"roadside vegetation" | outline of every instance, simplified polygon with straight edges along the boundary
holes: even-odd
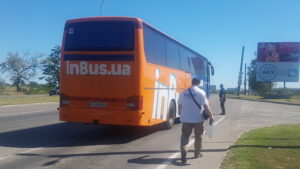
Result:
[[[239,99],[244,99],[248,100],[259,101],[275,103],[284,103],[291,104],[300,105],[300,95],[291,95],[289,99],[267,99],[262,96],[246,95],[242,95],[238,96],[234,95],[228,95],[228,98]]]
[[[0,97],[0,106],[7,105],[11,105],[26,104],[39,103],[54,102],[58,102],[59,100],[59,96],[46,96],[37,95],[33,96],[28,96],[10,97],[3,97],[5,98]]]
[[[61,49],[59,46],[55,46],[51,51],[50,55],[46,57],[42,54],[33,55],[29,52],[25,53],[15,52],[9,52],[5,58],[0,61],[0,72],[6,74],[3,74],[9,78],[10,84],[6,81],[0,78],[0,106],[5,105],[28,104],[34,103],[55,102],[59,101],[59,96],[48,96],[50,90],[58,86],[59,86],[60,51]],[[37,82],[31,80],[37,76],[37,70],[41,70],[43,76],[38,78],[41,80],[45,80],[47,82],[44,84],[40,84]]]
[[[0,78],[0,95],[14,95],[12,94],[18,95],[23,94],[27,95],[40,94],[46,94],[51,89],[59,86],[59,72],[60,66],[61,46],[55,46],[51,51],[50,56],[44,57],[45,54],[34,54],[34,55],[29,52],[24,53],[16,52],[9,52],[6,57],[2,60],[0,60],[0,72],[7,76],[11,84],[7,84],[7,82]],[[35,78],[38,74],[38,70],[42,72],[42,76],[37,78],[41,80],[45,80],[47,82],[44,84],[39,84],[31,79]],[[12,92],[11,91],[10,87],[16,87],[16,93]]]
[[[53,88],[52,87],[44,84],[38,84],[34,82],[31,82],[30,85],[24,85],[20,86],[20,91],[17,91],[16,87],[7,84],[0,86],[0,106],[7,105],[28,104],[35,103],[54,102],[58,102],[59,100],[59,96],[48,96],[48,91]]]
[[[9,52],[6,57],[2,60],[0,60],[0,72],[4,74],[7,78],[6,80],[0,79],[0,105],[27,104],[33,103],[54,102],[58,102],[58,96],[48,96],[50,90],[59,87],[59,78],[60,60],[61,46],[56,46],[50,50],[52,51],[49,56],[45,57],[44,58],[45,54],[32,54],[29,52],[24,53],[18,52]],[[42,76],[37,78],[45,81],[44,84],[39,84],[38,82],[32,81],[39,74],[36,72],[42,72]]]
[[[0,96],[15,96],[32,95],[48,95],[49,90],[50,90],[54,87],[43,84],[39,84],[35,82],[30,82],[30,84],[28,85],[21,85],[20,87],[20,91],[17,91],[15,87],[11,85],[5,84],[7,85],[3,85],[3,88],[0,88]]]
[[[221,166],[221,169],[280,169],[278,168],[287,169],[294,169],[299,168],[300,164],[300,133],[299,135],[300,128],[300,124],[296,124],[294,125],[283,125],[257,129],[244,133],[230,149]]]

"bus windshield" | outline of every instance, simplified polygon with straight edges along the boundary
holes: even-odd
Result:
[[[123,21],[123,22],[117,21],[119,22],[113,21],[92,21],[86,22],[70,23],[66,25],[66,28],[65,51],[134,51],[134,22]]]

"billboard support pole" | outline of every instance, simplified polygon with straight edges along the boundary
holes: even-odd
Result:
[[[284,80],[284,88],[283,95],[287,94],[286,93],[286,82]]]
[[[246,95],[247,88],[246,87],[246,82],[247,84],[246,79],[247,79],[246,76],[246,64],[245,62],[244,75],[244,95]]]

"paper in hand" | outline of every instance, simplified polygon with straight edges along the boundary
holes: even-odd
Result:
[[[207,122],[206,121],[205,131],[205,135],[206,135],[210,138],[212,138],[213,134],[213,124],[211,125]]]

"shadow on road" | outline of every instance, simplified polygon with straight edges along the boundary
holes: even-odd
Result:
[[[0,133],[0,146],[5,147],[28,148],[51,147],[68,147],[73,146],[96,145],[119,144],[124,144],[148,135],[152,133],[157,130],[155,127],[149,128],[143,128],[125,127],[97,125],[84,125],[80,123],[69,123],[65,122],[51,125],[37,127],[2,133]]]
[[[45,166],[49,166],[53,165],[57,163],[63,159],[70,158],[84,157],[97,156],[102,156],[121,155],[136,155],[140,154],[144,156],[142,156],[137,158],[130,159],[127,161],[128,163],[145,164],[162,164],[166,161],[170,161],[173,165],[179,166],[183,166],[180,160],[180,158],[146,158],[151,156],[149,155],[164,154],[170,154],[177,153],[180,151],[178,150],[165,150],[163,151],[138,151],[118,152],[111,152],[95,153],[91,153],[71,154],[64,154],[52,155],[48,155],[33,153],[26,153],[16,154],[20,156],[34,157],[38,156],[50,158],[54,159],[42,165]],[[204,149],[203,152],[223,152],[229,150],[227,149]],[[189,150],[190,153],[195,151]],[[196,159],[194,158],[186,158],[189,159]],[[186,164],[184,165],[188,165],[190,164]]]

